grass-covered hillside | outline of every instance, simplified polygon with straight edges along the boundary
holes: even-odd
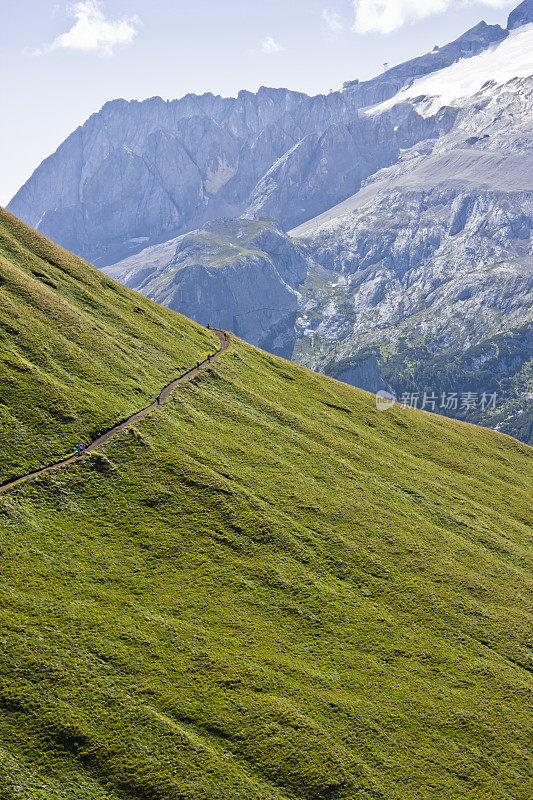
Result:
[[[0,208],[0,442],[0,481],[23,474],[73,450],[77,441],[88,441],[153,398],[164,385],[197,360],[218,347],[216,338],[184,318],[122,287],[79,258],[58,247],[4,210]]]
[[[232,339],[228,351],[195,381],[181,386],[167,403],[83,461],[0,494],[1,597],[0,706],[0,799],[12,800],[530,800],[531,671],[530,609],[532,449],[507,437],[435,415],[400,409],[377,412],[373,397]],[[136,376],[146,373],[147,394],[158,347],[171,346],[163,336],[149,340],[137,349]],[[197,328],[176,316],[184,349],[175,344],[180,364],[205,343]],[[129,319],[131,307],[154,308],[131,293],[114,288],[108,315]],[[61,363],[69,343],[51,318],[44,346],[52,365]],[[9,414],[24,419],[33,400],[25,391],[8,396]],[[80,292],[94,273],[77,260]],[[35,445],[37,459],[45,460],[49,446],[44,435]],[[23,296],[37,314],[42,294]],[[161,308],[161,323],[172,327],[174,316]],[[113,370],[101,360],[102,382]],[[66,420],[56,422],[60,432],[70,430]],[[26,374],[10,367],[12,380]]]

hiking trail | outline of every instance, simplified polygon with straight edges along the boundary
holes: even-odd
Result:
[[[94,451],[100,446],[129,425],[142,419],[150,412],[169,399],[172,392],[179,384],[187,382],[194,378],[203,370],[211,365],[229,346],[229,337],[226,332],[220,329],[209,328],[220,340],[220,347],[218,351],[165,386],[156,399],[150,405],[135,413],[125,420],[119,423],[106,432],[100,435],[87,446],[84,453],[79,455],[74,454],[62,460],[22,476],[10,480],[0,485],[0,494],[14,486],[41,475],[61,468],[82,459],[86,455]]]

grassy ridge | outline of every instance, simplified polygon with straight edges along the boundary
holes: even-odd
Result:
[[[145,405],[169,381],[218,346],[216,338],[184,318],[122,287],[79,258],[58,247],[4,210],[0,208],[0,442],[0,481],[31,471],[72,451],[77,441],[89,441],[98,433]]]
[[[506,437],[429,414],[399,410],[377,413],[370,396],[236,342],[208,374],[179,390],[169,404],[107,444],[101,454],[0,497],[0,545],[5,556],[1,601],[4,644],[1,685],[4,797],[179,800],[281,800],[454,798],[528,800],[532,787],[528,776],[531,672],[527,591],[529,581],[531,449]]]

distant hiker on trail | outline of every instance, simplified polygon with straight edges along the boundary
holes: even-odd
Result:
[[[210,329],[210,323],[207,323],[207,329]]]
[[[196,364],[197,369],[201,368],[200,367],[200,364],[198,360]]]
[[[228,333],[224,332],[224,338],[227,342],[227,334]]]
[[[81,445],[79,443],[76,445],[77,453],[78,458],[81,454]]]
[[[208,361],[208,363],[210,363],[211,357],[211,355],[209,354],[207,359]]]

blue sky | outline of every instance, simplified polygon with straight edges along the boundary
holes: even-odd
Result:
[[[519,0],[191,0],[82,0],[78,2],[49,2],[45,0],[1,0],[3,40],[0,44],[3,119],[0,128],[0,202],[5,205],[44,157],[50,154],[66,136],[108,100],[119,97],[141,99],[156,95],[171,99],[190,92],[234,95],[242,88],[256,91],[261,85],[282,86],[315,94],[339,88],[346,79],[371,77],[383,70],[383,61],[393,65],[452,40],[482,19],[504,25],[510,9],[518,5]]]

